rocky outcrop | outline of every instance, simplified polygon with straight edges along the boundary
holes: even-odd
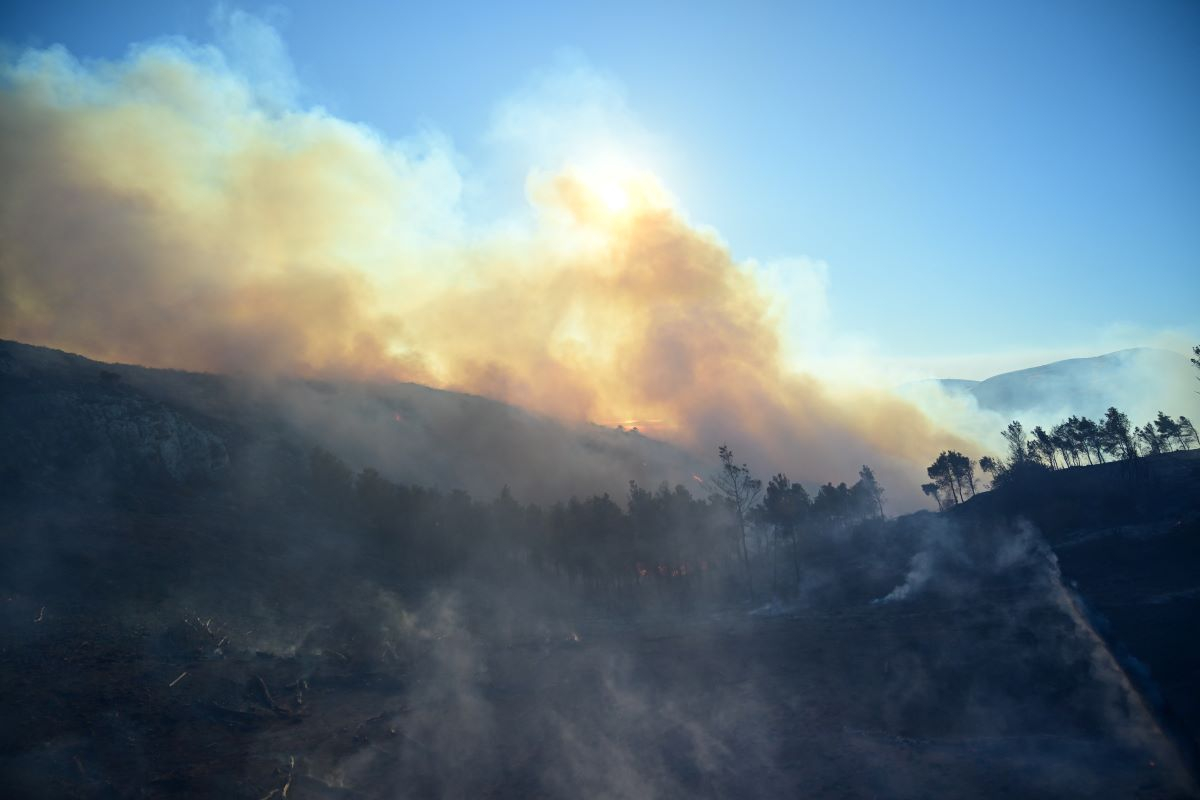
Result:
[[[60,370],[51,362],[13,364],[13,359],[0,359],[0,389],[0,412],[5,422],[0,428],[0,474],[8,490],[76,484],[85,493],[98,487],[117,485],[133,479],[155,485],[178,485],[217,479],[230,468],[230,454],[224,437],[197,414],[173,407],[124,384],[115,374],[96,370]]]
[[[79,458],[89,458],[120,472],[150,473],[177,482],[215,478],[229,466],[229,456],[224,441],[217,435],[195,425],[178,412],[154,402],[137,397],[105,396],[89,398],[70,392],[61,392],[44,398],[43,410],[49,422],[58,429],[59,436],[47,430],[47,440],[62,438],[67,446],[77,446]]]

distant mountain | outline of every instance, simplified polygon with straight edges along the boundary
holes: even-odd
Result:
[[[1151,348],[1133,348],[1088,358],[1076,358],[1000,374],[981,381],[946,379],[935,381],[948,393],[972,397],[981,409],[1009,416],[1024,414],[1051,416],[1070,414],[1101,415],[1108,406],[1115,405],[1131,412],[1138,421],[1160,408],[1177,414],[1180,409],[1172,406],[1188,400],[1186,392],[1194,372],[1185,356],[1166,350]]]
[[[654,488],[661,480],[697,488],[691,476],[704,468],[685,452],[644,435],[587,424],[569,425],[480,397],[411,384],[319,381],[205,374],[102,363],[47,348],[0,340],[0,477],[9,480],[8,490],[22,491],[20,484],[72,481],[94,493],[131,485],[177,485],[233,478],[248,485],[278,481],[277,476],[303,467],[310,450],[317,445],[344,459],[355,470],[372,466],[394,481],[449,489],[462,488],[483,499],[494,497],[506,484],[521,501],[543,501],[607,491],[622,496],[630,479]]]

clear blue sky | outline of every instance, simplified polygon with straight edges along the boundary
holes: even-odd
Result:
[[[629,105],[642,124],[674,149],[664,177],[693,217],[718,229],[739,257],[807,256],[829,263],[834,327],[876,341],[887,356],[918,357],[1083,345],[1111,325],[1200,335],[1200,2],[782,3],[367,3],[346,1],[237,5],[276,21],[310,101],[399,137],[430,124],[449,136],[468,160],[486,147],[483,138],[496,103],[569,48],[623,85]],[[45,0],[0,11],[0,36],[8,46],[62,44],[81,57],[118,57],[130,43],[170,34],[210,40],[212,5],[164,0],[94,4]]]

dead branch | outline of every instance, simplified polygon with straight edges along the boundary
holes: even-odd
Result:
[[[278,794],[283,798],[287,798],[293,781],[295,762],[295,758],[293,754],[290,758],[286,782],[282,788],[274,788],[259,800],[268,800]]]
[[[265,701],[268,707],[275,709],[276,705],[270,692],[265,682],[261,677],[256,675],[255,679]]]
[[[267,685],[261,677],[256,675],[254,677],[260,690],[262,697],[267,705],[277,716],[284,717],[289,717],[293,716],[293,712],[286,708],[277,704],[274,700]]]
[[[287,781],[283,787],[281,793],[283,798],[287,798],[293,779],[295,760],[294,754],[290,758],[289,769]]]
[[[188,671],[184,671],[175,679],[169,684],[169,688],[172,688],[181,681],[184,677],[188,675]]]

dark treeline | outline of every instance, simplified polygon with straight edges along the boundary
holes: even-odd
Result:
[[[718,471],[702,486],[711,490],[704,496],[695,496],[686,486],[663,483],[653,490],[631,481],[625,498],[615,498],[606,493],[542,506],[519,503],[506,486],[492,501],[479,501],[462,490],[446,491],[394,483],[370,467],[355,474],[343,461],[323,449],[314,449],[309,457],[310,504],[359,536],[374,568],[391,586],[416,588],[468,571],[508,579],[533,572],[592,596],[634,598],[639,591],[726,599],[745,596],[754,599],[768,588],[773,597],[793,592],[800,583],[800,538],[807,532],[830,532],[868,518],[883,516],[884,492],[870,468],[864,465],[854,485],[826,483],[814,495],[780,473],[763,485],[745,464],[737,464],[730,448],[721,447]]]
[[[1156,418],[1139,427],[1131,425],[1128,415],[1111,406],[1103,418],[1096,420],[1074,415],[1047,430],[1037,425],[1027,434],[1021,421],[1013,420],[1002,433],[1009,450],[1004,459],[984,455],[976,462],[958,451],[945,451],[926,469],[931,482],[922,485],[923,492],[936,501],[940,510],[956,505],[975,495],[977,488],[975,467],[990,475],[992,486],[997,487],[1035,472],[1106,463],[1110,460],[1129,461],[1140,457],[1200,447],[1200,436],[1192,422],[1185,415],[1174,418],[1159,410]]]
[[[1025,478],[1037,472],[1106,463],[1108,459],[1119,461],[1132,461],[1141,457],[1200,447],[1200,435],[1192,422],[1184,415],[1174,418],[1159,410],[1155,418],[1138,427],[1131,424],[1128,415],[1111,406],[1099,420],[1073,415],[1047,430],[1037,425],[1027,434],[1021,421],[1013,420],[1001,433],[1008,447],[1007,458],[997,458],[985,454],[978,462],[957,451],[945,451],[926,469],[930,482],[922,485],[923,492],[935,500],[940,511],[961,503],[976,493],[975,467],[990,475],[993,489]],[[1192,366],[1200,371],[1200,344],[1193,348]]]

